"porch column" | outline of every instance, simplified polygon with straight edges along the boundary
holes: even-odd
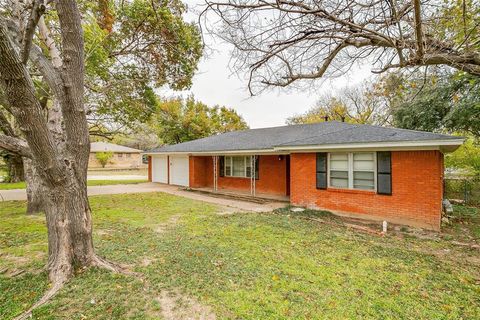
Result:
[[[218,170],[217,166],[218,162],[218,156],[212,156],[213,164],[213,189],[215,193],[218,189]]]
[[[251,163],[250,165],[251,169],[250,178],[250,182],[251,194],[254,198],[256,195],[256,182],[255,171],[256,159],[256,155],[252,155],[250,158]]]

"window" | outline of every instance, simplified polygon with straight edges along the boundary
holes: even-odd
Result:
[[[364,190],[375,190],[375,153],[368,153],[363,152],[359,153],[333,153],[329,154],[329,186],[336,188],[363,189]]]
[[[131,154],[129,153],[124,154],[126,155],[126,158],[131,158]]]
[[[225,176],[234,177],[243,177],[250,178],[252,173],[251,156],[225,156],[224,173]]]
[[[123,154],[122,153],[118,153],[117,156],[118,158],[122,158],[123,156]]]

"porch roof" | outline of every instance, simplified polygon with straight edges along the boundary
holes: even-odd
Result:
[[[414,148],[439,148],[444,146],[447,152],[453,150],[462,144],[464,139],[460,137],[427,132],[360,124],[352,124],[334,121],[317,123],[245,130],[225,133],[178,144],[164,146],[145,152],[146,154],[163,153],[241,153],[252,152],[261,153],[288,152],[294,150],[332,149],[351,148],[395,147]]]

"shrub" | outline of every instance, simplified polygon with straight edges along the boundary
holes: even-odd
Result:
[[[96,153],[96,158],[103,168],[108,164],[110,160],[113,156],[113,152],[100,152]]]

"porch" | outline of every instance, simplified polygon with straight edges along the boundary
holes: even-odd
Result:
[[[290,187],[290,156],[283,154],[267,155],[232,155],[190,156],[189,160],[190,164],[189,166],[190,176],[189,187],[194,190],[212,194],[216,193],[218,194],[252,199],[257,198],[261,201],[289,201]]]
[[[188,188],[188,190],[204,194],[211,196],[216,196],[228,198],[236,200],[252,202],[262,204],[273,202],[280,202],[289,203],[291,197],[284,195],[276,195],[261,193],[257,193],[254,197],[249,191],[235,190],[224,189],[218,190],[214,190],[213,188],[205,187],[200,188]]]

